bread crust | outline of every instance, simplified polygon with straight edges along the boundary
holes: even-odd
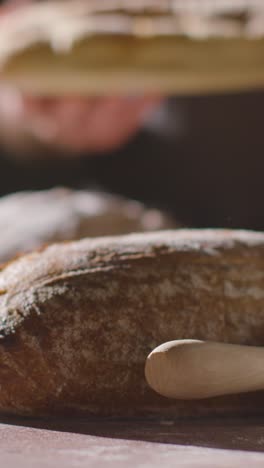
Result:
[[[163,342],[174,339],[193,338],[251,345],[264,345],[264,235],[250,232],[178,230],[173,231],[84,240],[77,242],[53,245],[19,259],[4,268],[0,274],[1,339],[0,344],[0,408],[2,412],[35,416],[61,414],[123,416],[174,417],[220,414],[249,414],[261,412],[263,394],[236,396],[191,402],[175,401],[161,397],[148,388],[144,376],[144,364],[149,351]]]

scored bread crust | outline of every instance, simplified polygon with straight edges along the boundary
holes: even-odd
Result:
[[[148,388],[144,376],[144,363],[149,352],[158,345],[169,340],[190,338],[251,345],[264,345],[264,234],[240,231],[204,230],[199,231],[182,230],[83,240],[78,242],[56,244],[21,258],[6,266],[0,274],[0,310],[1,314],[0,367],[0,412],[39,416],[59,414],[170,417],[193,416],[207,414],[250,414],[263,412],[263,393],[210,399],[190,402],[169,400],[158,395]]]
[[[3,78],[27,91],[44,94],[89,94],[117,92],[121,93],[145,91],[174,92],[204,92],[254,88],[264,86],[264,4],[256,0],[238,0],[234,2],[215,0],[158,1],[153,0],[136,2],[129,1],[63,2],[30,6],[8,16],[1,26],[0,62]]]

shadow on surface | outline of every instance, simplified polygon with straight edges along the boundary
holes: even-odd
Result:
[[[18,428],[25,427],[32,429],[86,435],[114,439],[139,441],[168,444],[222,449],[264,452],[264,418],[225,418],[176,421],[177,420],[113,419],[97,418],[81,419],[36,419],[18,418],[2,416],[0,419],[0,424],[9,426],[14,426],[14,437]]]

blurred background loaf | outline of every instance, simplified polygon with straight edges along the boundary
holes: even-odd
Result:
[[[159,210],[153,209],[148,209],[141,203],[101,192],[78,190],[73,190],[65,188],[56,188],[45,191],[20,192],[0,198],[0,262],[4,262],[19,254],[38,248],[47,243],[59,241],[74,240],[89,237],[108,235],[113,235],[173,228],[177,226],[176,222],[166,214]]]

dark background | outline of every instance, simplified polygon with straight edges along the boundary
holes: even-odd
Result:
[[[18,162],[2,151],[0,171],[0,188],[1,194],[27,189],[43,189],[58,185],[65,185],[73,187],[95,186],[134,198],[169,210],[180,220],[189,226],[246,228],[264,230],[264,215],[263,211],[264,189],[263,179],[264,173],[264,127],[263,123],[264,91],[238,95],[193,97],[183,97],[171,99],[166,103],[169,131],[156,132],[145,129],[125,147],[114,153],[96,157],[92,156],[69,160],[56,160],[48,155],[42,160]]]

